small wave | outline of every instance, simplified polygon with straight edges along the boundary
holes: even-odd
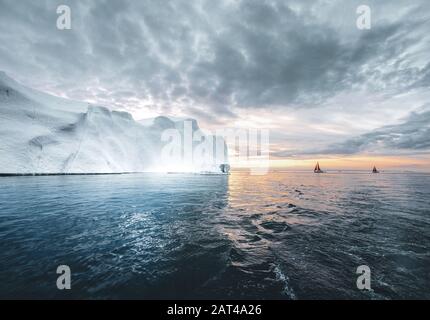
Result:
[[[295,300],[297,299],[296,294],[295,294],[293,289],[290,285],[290,281],[288,276],[284,273],[282,271],[279,265],[276,265],[274,269],[274,271],[277,280],[282,282],[284,286],[282,293],[283,294],[290,298],[290,299]]]
[[[273,221],[266,221],[260,224],[264,229],[275,231],[273,232],[278,233],[288,230],[290,227],[287,223],[283,222]]]

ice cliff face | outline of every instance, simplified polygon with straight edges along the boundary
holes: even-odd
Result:
[[[199,130],[196,120],[182,121],[174,121],[166,117],[158,117],[144,125],[134,120],[130,113],[114,111],[104,107],[93,106],[56,97],[27,88],[11,79],[5,73],[0,73],[0,173],[24,174],[63,173],[114,173],[160,171],[181,172],[198,172],[205,171],[219,173],[221,164],[227,162],[227,148],[222,140],[222,155],[214,153],[212,162],[196,163],[193,158],[184,157],[184,151],[187,147],[183,144],[188,126],[193,134]],[[167,150],[181,151],[166,156],[166,146],[172,145],[173,139],[166,138],[167,130],[175,130],[181,134],[182,139]],[[192,142],[192,150],[197,150],[201,143]]]

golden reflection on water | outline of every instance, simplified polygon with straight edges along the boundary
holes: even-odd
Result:
[[[296,172],[272,171],[265,175],[252,175],[247,171],[233,171],[228,178],[227,209],[224,214],[224,218],[230,222],[231,228],[227,226],[223,231],[234,241],[248,240],[255,235],[263,235],[263,239],[272,233],[285,231],[292,225],[316,226],[328,223],[349,212],[350,202],[355,201],[352,206],[366,205],[366,196],[374,200],[383,195],[385,189],[394,187],[391,182],[393,177],[387,178],[383,174],[377,175],[369,173],[335,173],[315,174],[311,172]],[[237,228],[237,224],[242,224],[246,228]],[[354,200],[357,193],[361,200]],[[363,192],[369,194],[363,196]]]
[[[266,212],[272,210],[274,206],[279,209],[291,208],[293,206],[298,206],[315,210],[327,210],[332,209],[331,202],[337,198],[337,192],[350,186],[351,180],[350,175],[332,174],[316,174],[304,172],[271,172],[265,175],[251,175],[245,171],[234,171],[229,177],[229,204],[239,209],[245,209],[249,211],[256,210]]]

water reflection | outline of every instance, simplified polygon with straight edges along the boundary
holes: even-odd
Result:
[[[330,174],[318,175],[305,173],[275,172],[265,176],[251,176],[245,172],[234,172],[229,176],[168,175],[77,176],[1,178],[0,186],[0,297],[53,298],[269,298],[282,299],[323,298],[386,298],[429,297],[427,268],[429,263],[430,223],[428,212],[430,201],[424,194],[430,189],[430,177],[403,175]],[[356,266],[368,263],[375,277],[372,281],[374,292],[360,292],[355,286]],[[73,274],[71,291],[58,291],[55,286],[56,267],[61,264],[70,265]]]

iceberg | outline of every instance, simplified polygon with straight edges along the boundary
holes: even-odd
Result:
[[[143,121],[136,121],[130,113],[112,110],[103,106],[97,106],[82,102],[78,102],[54,96],[26,87],[7,76],[4,72],[0,72],[0,174],[98,174],[152,172],[207,172],[225,174],[223,169],[228,163],[228,153],[224,138],[216,137],[217,143],[212,146],[221,146],[221,152],[212,152],[210,161],[196,162],[193,156],[185,157],[188,144],[184,143],[188,124],[192,134],[201,131],[195,119],[175,119],[163,116]],[[193,152],[199,149],[205,142],[215,137],[208,135],[201,135],[201,142],[192,140],[189,148]],[[165,137],[168,130],[179,133],[180,137],[179,141],[173,142]],[[177,152],[166,158],[166,149],[173,148]]]

